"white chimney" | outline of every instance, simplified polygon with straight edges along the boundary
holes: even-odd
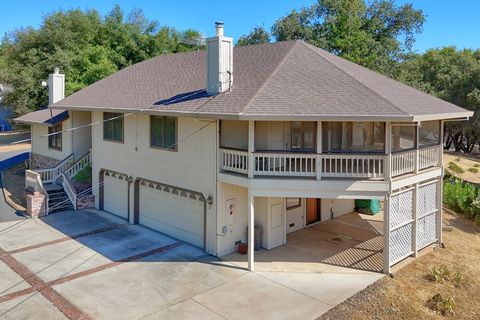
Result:
[[[54,70],[53,74],[49,74],[48,82],[49,98],[49,105],[51,105],[61,100],[65,97],[65,75],[59,73],[59,68],[54,68]]]
[[[224,26],[223,22],[215,22],[216,31],[216,35],[213,37],[206,38],[207,48],[207,93],[212,94],[216,94],[231,90],[231,88],[233,81],[233,38],[224,36]]]

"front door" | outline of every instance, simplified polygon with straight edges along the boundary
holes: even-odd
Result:
[[[308,225],[313,223],[318,222],[321,220],[320,207],[321,209],[320,203],[320,199],[314,198],[307,198],[306,203],[307,203],[306,208],[306,224]]]
[[[284,216],[284,206],[283,202],[279,202],[281,203],[272,204],[270,208],[270,247],[273,248],[285,244],[285,239]]]

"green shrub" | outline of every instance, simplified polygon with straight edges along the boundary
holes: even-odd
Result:
[[[443,200],[449,208],[470,218],[474,219],[476,223],[480,224],[480,197],[479,190],[472,184],[460,181],[462,180],[448,178],[444,180],[443,196]]]
[[[467,170],[473,173],[478,173],[479,169],[474,167],[472,167]]]
[[[88,166],[78,172],[73,178],[74,181],[79,182],[91,182],[92,178],[92,169],[90,165],[88,165]]]
[[[442,283],[443,281],[448,280],[449,277],[451,273],[447,266],[445,265],[441,265],[437,268],[435,265],[430,271],[430,280],[438,283]]]
[[[474,164],[473,166],[476,168],[480,167],[480,164],[478,163]]]
[[[441,294],[436,294],[436,295],[431,298],[431,299],[427,301],[426,306],[430,308],[430,309],[439,313],[445,316],[454,314],[453,310],[455,306],[455,302],[453,297],[443,298]]]
[[[449,169],[453,172],[459,174],[464,173],[464,171],[460,166],[453,162],[449,162],[448,165],[448,169]]]

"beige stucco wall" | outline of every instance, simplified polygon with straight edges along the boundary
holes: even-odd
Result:
[[[129,174],[134,179],[140,177],[203,193],[205,199],[210,195],[216,200],[216,120],[208,124],[210,120],[198,120],[191,118],[178,118],[178,152],[149,148],[149,115],[132,114],[124,117],[124,143],[118,143],[103,140],[103,124],[94,125],[92,129],[93,183],[93,191],[96,196],[96,205],[98,209],[98,193],[99,173],[102,168]],[[216,206],[212,205],[210,209],[207,205],[206,246],[208,252],[215,253],[215,216]],[[100,122],[104,119],[102,112],[92,112],[92,122]],[[130,217],[133,218],[133,201],[130,201]],[[133,185],[130,189],[130,199],[134,199],[134,190]]]
[[[58,160],[62,160],[72,153],[71,144],[71,132],[62,132],[62,151],[48,148],[48,126],[36,124],[31,126],[32,138],[32,153]],[[72,120],[68,119],[62,122],[62,130],[70,128]]]
[[[77,160],[84,155],[90,150],[92,142],[91,137],[91,126],[84,126],[91,123],[91,112],[87,111],[70,111],[70,120],[74,128],[79,128],[72,132],[72,151],[74,155],[75,160]]]
[[[221,125],[220,146],[224,147],[240,149],[248,150],[248,121],[222,120]]]

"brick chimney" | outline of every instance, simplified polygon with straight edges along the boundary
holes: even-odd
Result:
[[[64,74],[60,74],[59,69],[60,68],[54,68],[54,72],[51,74],[49,74],[48,82],[49,100],[49,105],[51,105],[61,100],[65,97],[65,76]]]
[[[206,89],[208,94],[218,94],[226,91],[230,91],[233,83],[233,38],[224,36],[224,26],[223,22],[216,22],[215,25],[216,31],[216,35],[206,39],[207,49],[207,85]]]

